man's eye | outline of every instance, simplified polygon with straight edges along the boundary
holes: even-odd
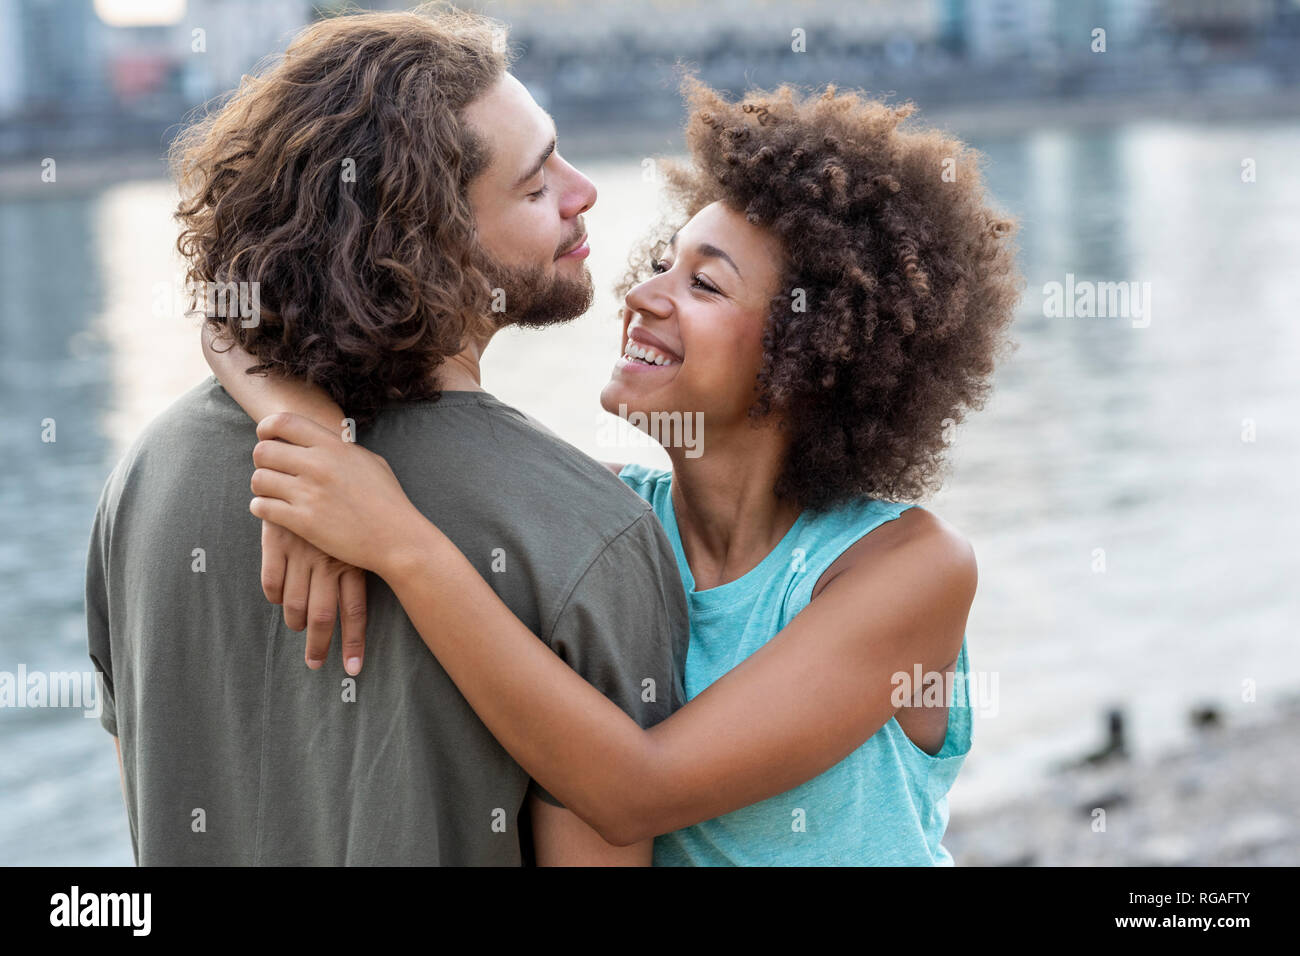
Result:
[[[531,199],[539,199],[546,195],[549,189],[549,185],[544,183],[542,187],[538,190],[527,195]]]

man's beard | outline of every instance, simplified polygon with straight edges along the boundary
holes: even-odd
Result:
[[[571,278],[556,273],[547,278],[545,269],[539,266],[528,268],[503,266],[484,255],[480,264],[494,291],[493,309],[504,309],[496,312],[501,326],[511,325],[539,329],[571,321],[584,314],[591,306],[594,296],[593,282],[585,264],[579,276]],[[497,304],[503,294],[504,302]]]

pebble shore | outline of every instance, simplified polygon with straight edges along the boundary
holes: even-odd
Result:
[[[1195,747],[1151,759],[1115,758],[1058,772],[1041,791],[993,809],[965,816],[954,810],[943,842],[960,866],[1293,866],[1300,862],[1300,701],[1294,698],[1256,722],[1228,725],[1212,720],[1199,731]],[[1097,809],[1104,810],[1104,831],[1098,827]]]

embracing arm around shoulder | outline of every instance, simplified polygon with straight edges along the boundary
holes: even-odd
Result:
[[[781,633],[663,722],[645,730],[571,670],[528,633],[467,563],[461,568],[441,544],[410,563],[390,581],[410,617],[486,725],[526,770],[611,843],[624,845],[710,819],[786,791],[822,773],[857,749],[895,714],[896,675],[942,670],[959,652],[978,577],[972,550],[961,537],[918,508],[913,510],[924,528],[860,559],[837,575]],[[519,640],[508,643],[495,637],[513,632]]]
[[[530,817],[536,866],[650,866],[653,858],[653,842],[650,838],[624,847],[611,844],[572,811],[549,803],[535,795],[528,797],[527,805]]]
[[[211,325],[204,323],[200,332],[205,360],[223,387],[255,422],[276,412],[287,411],[303,415],[340,436],[344,417],[342,409],[318,386],[275,373],[248,374],[247,370],[258,364],[255,358],[236,344],[218,338]]]
[[[965,539],[928,511],[914,507],[865,537],[867,543],[782,632],[667,719],[646,730],[571,668],[521,623],[450,540],[410,503],[385,460],[363,448],[328,441],[318,426],[296,415],[274,415],[259,424],[252,513],[298,533],[329,553],[385,577],[425,642],[489,730],[535,780],[612,844],[627,845],[723,814],[781,793],[822,773],[856,749],[895,715],[896,675],[943,670],[959,653],[978,578],[973,553]]]
[[[365,654],[366,590],[364,572],[341,562],[281,527],[264,520],[261,535],[262,558],[261,581],[264,594],[270,603],[282,606],[286,626],[295,631],[306,631],[305,660],[309,668],[318,669],[326,659],[337,619],[341,622],[341,649],[347,673],[358,674]],[[278,374],[252,375],[246,371],[258,363],[250,354],[232,342],[218,339],[212,326],[205,322],[200,332],[204,357],[223,387],[254,421],[283,410],[296,413],[318,423],[342,442],[344,413],[321,387]]]

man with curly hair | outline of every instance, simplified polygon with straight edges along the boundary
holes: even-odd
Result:
[[[602,468],[481,389],[477,359],[494,332],[508,323],[542,327],[582,315],[592,300],[583,215],[596,199],[592,184],[557,153],[554,123],[509,72],[501,28],[479,16],[442,11],[359,15],[322,21],[303,32],[273,69],[246,80],[225,106],[185,132],[174,147],[182,251],[194,286],[251,289],[256,311],[206,316],[205,333],[217,343],[234,343],[257,361],[248,382],[295,381],[320,388],[348,417],[337,424],[340,442],[362,438],[394,464],[413,498],[452,535],[532,632],[643,726],[651,726],[681,704],[687,625],[684,597],[671,548],[652,511]],[[487,730],[419,638],[388,586],[334,560],[247,512],[255,425],[214,378],[193,389],[147,427],[109,478],[94,519],[85,596],[91,656],[104,679],[103,725],[116,739],[134,854],[139,864],[478,864],[647,862],[650,843],[614,848],[534,782]],[[308,630],[306,668],[292,631]],[[362,676],[363,627],[371,650]],[[624,587],[631,566],[639,586]],[[341,640],[330,642],[341,612]]]

